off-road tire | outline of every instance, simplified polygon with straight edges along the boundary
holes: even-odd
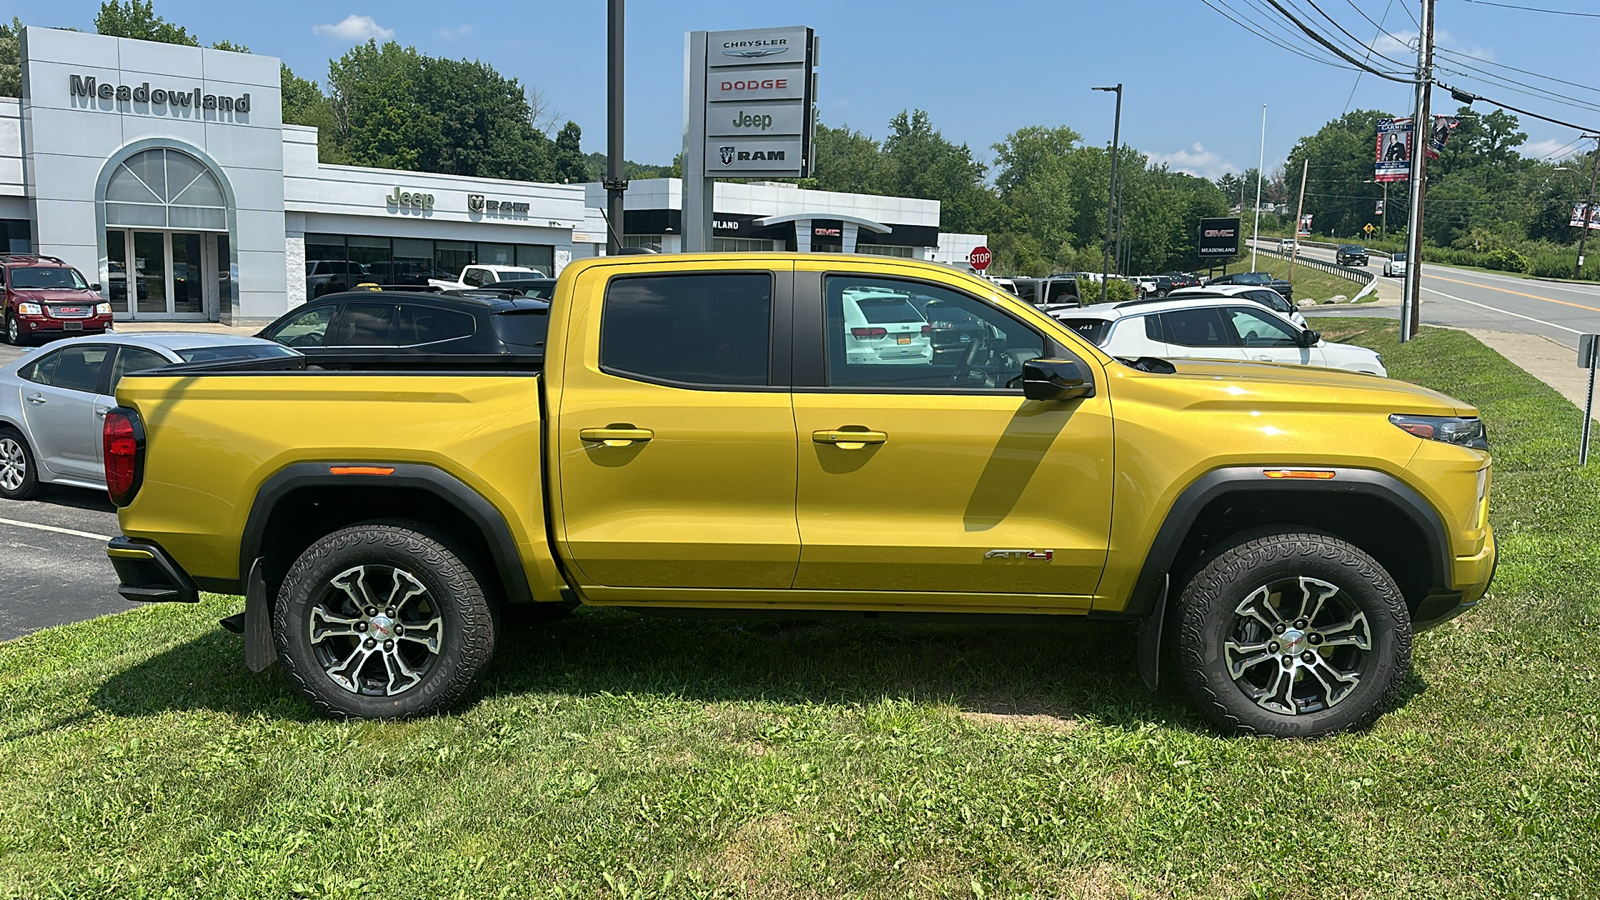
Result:
[[[27,441],[20,432],[10,427],[0,426],[0,473],[5,472],[7,458],[14,460],[20,457],[22,477],[15,487],[9,489],[0,480],[0,498],[19,501],[34,499],[45,491],[46,485],[39,480],[37,459]]]
[[[1401,592],[1388,572],[1365,552],[1343,540],[1322,533],[1273,529],[1241,535],[1215,552],[1187,583],[1179,597],[1178,626],[1174,641],[1181,679],[1200,711],[1224,734],[1311,738],[1368,727],[1395,702],[1409,669],[1412,633],[1409,612]],[[1361,660],[1359,682],[1346,696],[1319,710],[1294,714],[1272,711],[1258,704],[1231,675],[1225,646],[1239,625],[1238,607],[1263,585],[1307,577],[1338,587],[1338,601],[1358,610],[1366,619],[1370,648]]]
[[[284,578],[274,608],[273,633],[278,652],[288,676],[318,710],[330,716],[369,719],[402,719],[436,714],[450,709],[466,696],[494,656],[499,624],[494,603],[486,596],[482,580],[464,560],[472,558],[454,546],[446,536],[431,534],[425,526],[413,523],[368,522],[340,529],[316,541],[298,558]],[[417,683],[387,697],[357,693],[337,683],[319,656],[311,634],[312,607],[334,593],[333,579],[359,566],[392,567],[412,574],[425,588],[443,626],[438,649]]]

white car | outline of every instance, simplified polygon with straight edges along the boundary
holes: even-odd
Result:
[[[1289,319],[1302,329],[1308,327],[1305,318],[1292,303],[1275,290],[1267,287],[1247,285],[1219,285],[1215,286],[1177,289],[1169,294],[1168,298],[1215,298],[1246,299],[1258,303],[1279,313]]]
[[[445,279],[428,279],[428,286],[441,290],[469,290],[487,287],[501,281],[514,280],[543,279],[548,276],[538,270],[527,267],[489,264],[475,264],[464,267],[457,280],[453,281]]]
[[[1132,301],[1107,309],[1093,307],[1056,313],[1055,317],[1112,356],[1126,358],[1151,357],[1178,359],[1186,358],[1309,365],[1386,376],[1380,355],[1363,347],[1322,341],[1318,333],[1296,325],[1284,317],[1252,302],[1220,298],[1170,299],[1153,303]]]
[[[930,364],[934,357],[931,328],[927,320],[907,295],[889,292],[846,290],[842,297],[844,325],[848,338],[845,343],[847,364]]]
[[[195,333],[113,333],[54,342],[0,368],[0,499],[25,500],[35,497],[50,483],[105,491],[102,430],[105,413],[117,404],[114,395],[117,382],[128,373],[179,363],[301,356],[296,352],[273,342],[250,337]]]
[[[1384,263],[1383,272],[1384,276],[1393,277],[1404,276],[1406,273],[1406,254],[1402,252],[1392,254],[1389,260]]]

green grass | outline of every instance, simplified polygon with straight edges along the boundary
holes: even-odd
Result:
[[[1307,266],[1297,264],[1294,268],[1294,298],[1297,302],[1303,299],[1326,300],[1338,294],[1348,298],[1356,296],[1364,287],[1362,283]],[[1288,279],[1290,266],[1287,259],[1281,259],[1268,254],[1257,254],[1256,270],[1270,272],[1274,278]],[[1377,299],[1375,292],[1363,298],[1363,302]]]
[[[215,624],[237,601],[157,607],[31,635],[0,647],[0,897],[1043,897],[1364,898],[1591,897],[1600,886],[1600,528],[1594,509],[1600,470],[1575,468],[1576,409],[1464,333],[1429,329],[1403,348],[1379,321],[1339,319],[1325,333],[1380,349],[1393,373],[1478,403],[1489,424],[1498,466],[1491,505],[1504,556],[1493,591],[1478,611],[1419,638],[1403,704],[1366,733],[1313,742],[1224,739],[1208,731],[1169,682],[1153,695],[1138,685],[1129,634],[1108,624],[1038,628],[687,622],[586,609],[566,622],[510,633],[483,688],[459,714],[406,724],[342,723],[315,719],[278,673],[248,674],[238,640]]]

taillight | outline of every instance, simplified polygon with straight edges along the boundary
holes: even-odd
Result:
[[[145,442],[142,424],[135,410],[119,407],[106,412],[103,431],[104,466],[108,493],[113,503],[119,507],[126,506],[134,499],[142,480],[143,454]]]
[[[865,328],[852,328],[851,332],[854,337],[859,340],[871,340],[885,337],[887,334],[887,329],[879,327],[869,327]]]
[[[933,326],[924,324],[926,325],[921,326],[921,333],[926,336],[931,334],[933,330]]]

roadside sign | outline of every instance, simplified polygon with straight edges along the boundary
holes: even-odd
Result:
[[[1362,230],[1365,233],[1370,236],[1372,234],[1377,230],[1371,223],[1367,223]]]
[[[1578,366],[1589,370],[1587,398],[1582,425],[1579,454],[1580,467],[1586,465],[1590,441],[1597,368],[1600,368],[1600,335],[1592,334],[1584,334],[1579,337]]]
[[[969,262],[972,268],[980,272],[986,270],[989,266],[992,260],[992,256],[990,250],[985,246],[980,245],[972,250],[969,256]]]
[[[1600,361],[1596,359],[1597,351],[1600,351],[1600,335],[1590,334],[1582,334],[1579,339],[1579,346],[1577,364],[1578,368],[1592,368]]]
[[[1237,255],[1240,251],[1240,218],[1200,218],[1198,232],[1197,254],[1200,258],[1229,257]]]

